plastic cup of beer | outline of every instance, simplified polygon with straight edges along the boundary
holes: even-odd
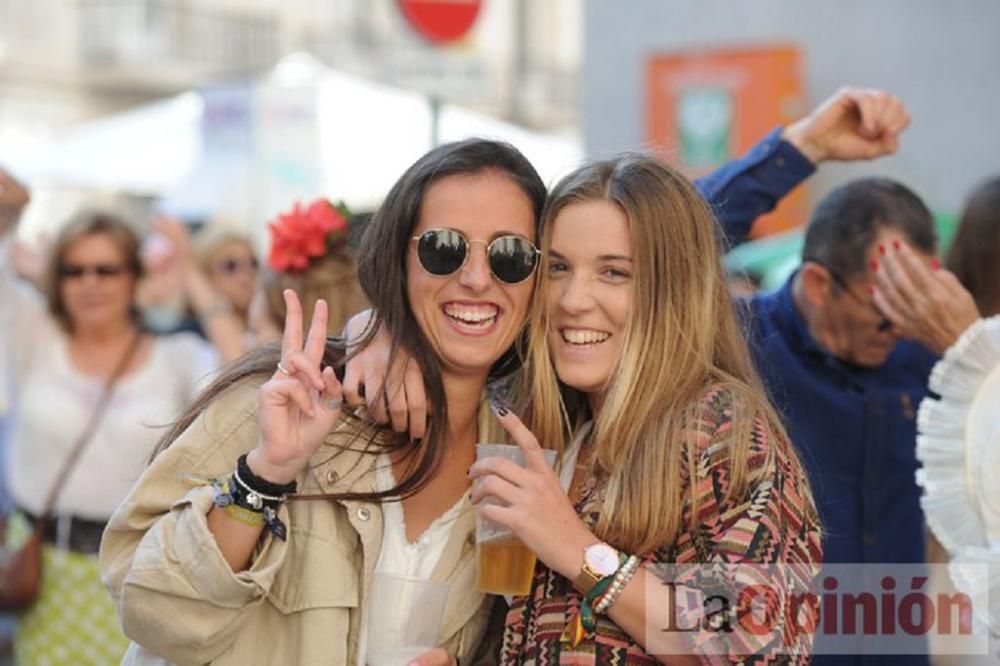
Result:
[[[449,587],[446,583],[376,572],[371,583],[365,662],[368,666],[406,666],[416,658],[434,649],[438,644],[440,630],[448,595]]]
[[[507,527],[477,515],[476,528],[476,585],[480,591],[498,595],[521,596],[529,593],[537,557]],[[477,460],[493,457],[507,458],[522,466],[526,465],[522,449],[518,445],[496,444],[477,444]],[[556,451],[547,448],[543,452],[550,467],[555,463]],[[503,504],[500,500],[491,497],[484,500],[483,504]]]

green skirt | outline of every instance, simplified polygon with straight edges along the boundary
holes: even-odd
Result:
[[[39,598],[31,608],[17,616],[14,640],[15,661],[20,666],[54,666],[67,665],[107,666],[120,663],[128,643],[120,628],[116,611],[101,581],[97,556],[61,550],[47,544],[43,549],[43,574]],[[27,522],[12,520],[9,524],[8,543],[15,543],[27,534]]]

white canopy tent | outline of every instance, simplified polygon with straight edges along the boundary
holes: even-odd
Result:
[[[34,152],[15,155],[10,166],[18,175],[34,185],[45,185],[102,190],[122,190],[140,194],[159,194],[177,183],[179,177],[194,167],[199,159],[201,144],[199,127],[203,108],[201,94],[188,92],[181,95],[80,125]]]

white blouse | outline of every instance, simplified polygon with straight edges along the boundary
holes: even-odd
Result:
[[[0,239],[0,349],[10,392],[0,403],[11,423],[6,444],[6,485],[15,502],[34,514],[40,513],[62,465],[89,418],[104,386],[102,379],[80,373],[71,363],[67,336],[48,313],[39,294],[19,283],[7,260],[9,238]],[[145,364],[120,379],[100,423],[62,489],[56,507],[56,514],[69,514],[92,520],[107,520],[141,474],[164,427],[180,416],[206,377],[218,364],[213,348],[197,336],[188,333],[154,338],[153,348]]]
[[[401,502],[397,501],[381,503],[383,518],[383,541],[374,572],[409,578],[429,580],[444,550],[456,520],[464,510],[471,510],[470,489],[453,506],[432,522],[424,532],[413,542],[407,541],[405,520]],[[384,626],[387,620],[379,616],[375,609],[370,608],[360,630],[357,666],[366,666],[368,632],[370,626]],[[375,475],[377,491],[388,491],[396,485],[389,457],[384,454],[378,456]]]
[[[375,572],[404,577],[429,580],[445,548],[453,525],[463,510],[469,507],[470,489],[453,506],[432,522],[424,532],[413,542],[407,541],[405,520],[401,501],[383,502],[383,542]],[[380,492],[388,490],[396,485],[390,462],[385,454],[379,456],[376,472],[376,482]]]

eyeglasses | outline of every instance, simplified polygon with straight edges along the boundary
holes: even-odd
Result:
[[[234,274],[240,272],[255,272],[258,268],[258,262],[256,258],[251,258],[245,261],[230,259],[221,260],[216,263],[216,269],[220,272],[228,274]]]
[[[837,285],[855,302],[863,307],[872,309],[880,320],[876,328],[878,332],[884,332],[889,330],[892,326],[892,322],[887,318],[884,315],[873,302],[865,299],[857,295],[842,276],[824,263],[813,259],[808,260],[821,266],[825,269]]]
[[[479,240],[471,241],[462,233],[454,229],[439,228],[429,230],[410,239],[417,241],[417,255],[421,265],[429,274],[441,277],[451,275],[463,267],[469,256],[469,244],[478,243],[485,245],[489,266],[492,274],[499,280],[508,284],[517,284],[531,277],[537,265],[540,252],[528,239],[514,234],[501,235],[489,243]]]
[[[127,271],[126,265],[118,264],[99,264],[88,266],[70,264],[66,264],[59,267],[58,272],[58,276],[62,279],[80,279],[91,273],[99,278],[109,278],[118,276]]]

